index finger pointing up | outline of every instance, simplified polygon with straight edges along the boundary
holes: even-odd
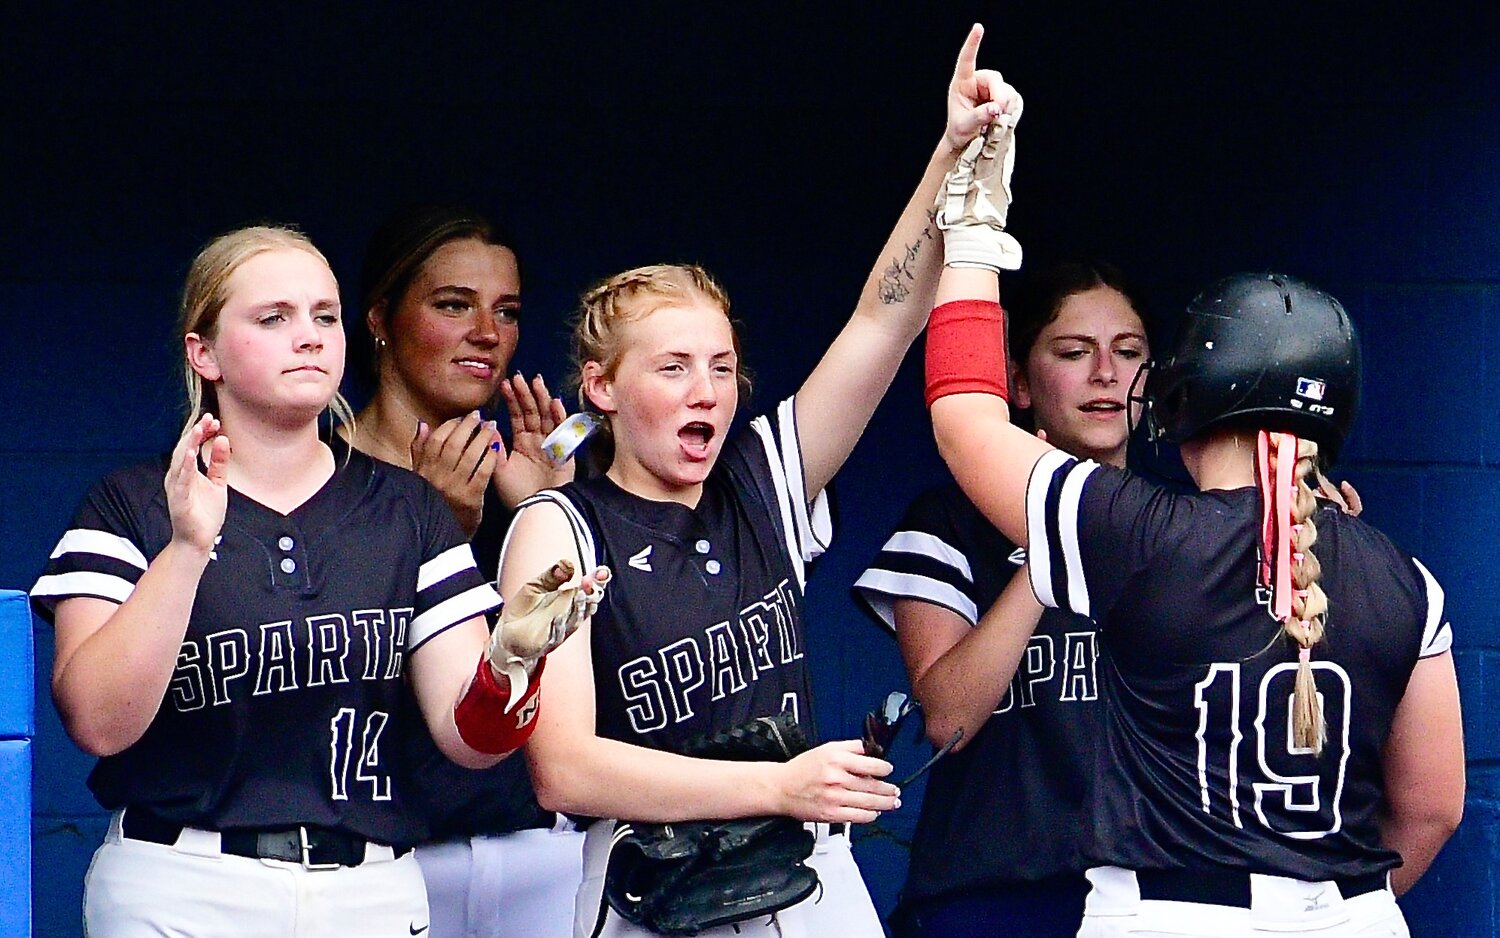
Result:
[[[977,55],[984,32],[982,24],[975,23],[972,27],[959,54],[955,69],[954,78],[956,82],[969,78],[974,74],[977,60]]]

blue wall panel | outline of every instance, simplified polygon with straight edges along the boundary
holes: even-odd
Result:
[[[30,739],[0,739],[0,936],[25,936],[32,932],[32,868],[31,805],[32,743]]]
[[[32,762],[35,727],[31,689],[33,664],[31,617],[25,594],[0,590],[0,936],[29,936],[32,926]]]

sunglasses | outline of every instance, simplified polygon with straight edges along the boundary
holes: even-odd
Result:
[[[864,721],[863,745],[865,754],[877,758],[883,758],[898,735],[901,727],[910,713],[919,708],[919,703],[904,692],[894,691],[887,695],[878,708],[866,714]],[[940,758],[948,753],[962,739],[964,731],[960,727],[947,742],[935,752],[931,758],[912,774],[898,783],[898,787],[905,788],[931,768]]]

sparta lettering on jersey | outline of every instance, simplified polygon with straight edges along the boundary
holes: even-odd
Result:
[[[608,563],[616,575],[591,625],[599,735],[677,752],[690,738],[788,709],[809,727],[809,678],[805,660],[802,611],[806,564],[823,551],[832,535],[825,494],[807,505],[791,399],[770,415],[759,417],[727,443],[696,507],[649,500],[624,491],[605,475],[540,494],[525,505],[550,503],[569,517],[586,567]]]
[[[405,660],[436,634],[499,605],[499,597],[480,574],[461,530],[437,491],[413,474],[357,453],[339,454],[330,482],[288,515],[276,512],[231,489],[221,537],[201,578],[165,702],[140,740],[119,754],[100,759],[88,782],[102,807],[145,806],[168,821],[214,830],[310,824],[348,830],[381,844],[413,843],[426,837],[425,823],[402,803],[404,776],[393,774],[388,751],[420,718],[402,678]],[[161,460],[113,472],[90,493],[31,594],[38,613],[49,620],[57,603],[76,596],[125,603],[152,559],[171,541],[172,529],[162,483],[166,462]]]

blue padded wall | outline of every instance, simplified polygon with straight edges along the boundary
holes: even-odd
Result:
[[[0,936],[26,936],[32,934],[32,738],[35,734],[32,691],[33,675],[32,619],[24,593],[0,589]]]
[[[210,5],[164,17],[150,10],[6,5],[0,19],[9,46],[0,67],[0,155],[7,248],[0,252],[0,403],[0,587],[29,588],[86,488],[108,469],[171,445],[178,422],[172,331],[175,293],[195,247],[221,229],[265,218],[299,222],[330,255],[352,313],[363,237],[389,209],[408,199],[456,198],[504,212],[524,254],[527,310],[516,367],[559,381],[565,370],[562,322],[578,289],[611,271],[664,259],[700,261],[718,273],[734,297],[762,407],[795,389],[846,317],[887,230],[936,140],[952,53],[974,18],[989,25],[980,64],[998,67],[1026,93],[1011,223],[1032,260],[1085,250],[1114,258],[1147,286],[1157,318],[1166,318],[1206,282],[1233,269],[1280,268],[1326,286],[1346,301],[1364,335],[1366,406],[1340,472],[1361,486],[1370,519],[1425,562],[1448,588],[1469,745],[1469,808],[1459,832],[1404,904],[1416,935],[1479,935],[1500,932],[1495,875],[1500,859],[1500,580],[1500,330],[1500,65],[1493,14],[1291,3],[1207,4],[1158,9],[1090,0],[1041,4],[960,3],[901,7],[684,5],[680,10],[495,4],[451,9],[370,2],[353,15]],[[836,484],[839,533],[810,581],[811,653],[823,734],[853,734],[863,711],[904,680],[894,643],[855,609],[847,590],[913,494],[939,478],[913,355]],[[37,630],[33,899],[36,935],[78,936],[82,876],[105,821],[82,783],[90,762],[68,742],[47,695],[52,634]],[[862,831],[855,849],[883,911],[894,905],[919,800],[911,791],[901,811]]]

